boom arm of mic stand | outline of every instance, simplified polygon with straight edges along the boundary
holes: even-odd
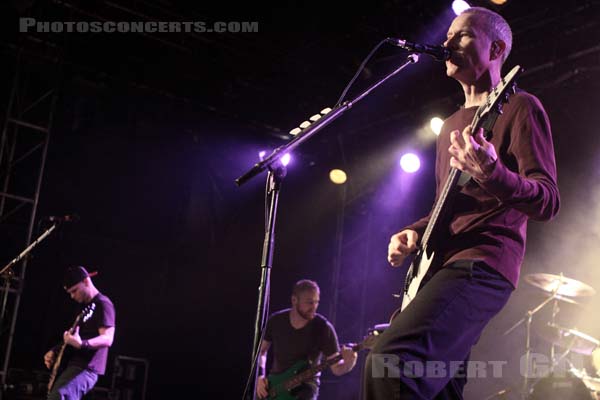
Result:
[[[0,270],[0,276],[10,271],[10,268],[16,264],[22,259],[30,253],[32,249],[38,245],[42,241],[56,229],[60,222],[56,222],[44,232],[34,241],[26,248],[16,257]],[[9,293],[11,274],[7,274],[5,281],[5,286],[4,291],[2,295],[2,300],[0,310],[0,329],[4,330],[4,321],[6,310]],[[2,396],[2,390],[0,390],[0,399]],[[5,380],[2,381],[5,383]],[[9,349],[10,351],[10,344]]]
[[[35,247],[56,229],[59,223],[55,223],[43,233],[16,257],[0,270],[0,276],[4,273],[10,268],[17,263],[22,259]]]
[[[375,89],[404,69],[407,65],[416,63],[419,59],[418,54],[412,54],[408,56],[407,61],[395,70],[368,88],[354,99],[343,103],[337,107],[313,124],[304,130],[288,143],[276,149],[268,156],[263,160],[254,165],[251,169],[235,180],[235,183],[240,186],[262,172],[280,159],[285,154],[291,151],[307,140],[320,130],[339,117],[355,104],[360,101],[368,95]]]

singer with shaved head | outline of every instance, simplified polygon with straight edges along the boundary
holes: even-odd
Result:
[[[444,45],[452,54],[445,63],[447,76],[457,81],[464,92],[464,104],[446,119],[437,142],[436,175],[436,202],[428,215],[393,234],[389,243],[387,258],[392,267],[399,267],[399,281],[408,267],[408,256],[416,253],[418,272],[427,271],[419,282],[411,272],[407,276],[402,309],[396,313],[368,356],[364,370],[364,398],[368,400],[417,399],[462,399],[464,387],[469,377],[468,361],[470,353],[489,321],[503,308],[517,284],[524,255],[528,220],[548,221],[558,214],[559,194],[551,129],[548,117],[541,103],[535,96],[520,90],[510,97],[501,114],[484,129],[473,129],[476,113],[495,93],[492,89],[502,86],[502,67],[512,48],[512,34],[508,23],[497,13],[477,7],[468,9],[455,18],[448,29]],[[454,186],[448,186],[447,181],[452,176],[458,177]],[[409,290],[418,281],[416,295]],[[495,360],[502,360],[502,354],[497,354]]]

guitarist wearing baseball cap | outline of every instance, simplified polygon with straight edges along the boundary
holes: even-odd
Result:
[[[63,333],[63,343],[54,347],[45,354],[44,358],[45,366],[51,370],[51,375],[48,387],[48,400],[80,399],[93,388],[97,381],[99,375],[103,375],[106,368],[108,349],[113,343],[115,328],[115,309],[112,301],[95,287],[91,279],[96,273],[89,273],[83,266],[75,266],[67,269],[64,279],[64,288],[71,298],[82,306],[82,310],[77,316],[73,325]]]

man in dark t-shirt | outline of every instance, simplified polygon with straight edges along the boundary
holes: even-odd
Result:
[[[99,375],[103,375],[106,368],[108,349],[113,343],[115,328],[115,312],[114,305],[108,297],[99,292],[92,282],[91,278],[95,273],[88,273],[84,267],[78,266],[69,268],[65,274],[64,287],[74,301],[81,304],[83,309],[93,310],[87,313],[89,318],[82,318],[73,331],[65,331],[63,337],[66,347],[61,362],[59,374],[52,386],[48,395],[48,400],[64,400],[79,399],[93,388]],[[61,345],[57,345],[46,353],[44,360],[47,367],[52,368]],[[92,303],[94,307],[89,307]]]
[[[314,365],[322,361],[323,357],[329,358],[341,352],[342,360],[331,366],[331,371],[336,375],[342,375],[350,371],[356,364],[357,354],[350,348],[343,346],[340,352],[337,336],[334,328],[331,323],[321,315],[316,313],[319,301],[319,288],[315,281],[301,280],[295,284],[292,293],[292,307],[275,313],[269,318],[260,350],[259,369],[259,376],[256,388],[258,398],[267,398],[270,383],[265,375],[267,352],[272,348],[273,364],[269,374],[281,374],[300,361],[304,361]],[[293,390],[293,394],[300,400],[315,400],[318,394],[319,379],[317,375]]]

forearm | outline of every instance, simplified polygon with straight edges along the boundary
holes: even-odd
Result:
[[[510,143],[505,151],[501,151],[499,157],[484,181],[479,181],[482,188],[495,197],[502,203],[522,212],[534,220],[548,220],[557,215],[560,204],[560,198],[557,182],[556,165],[551,130],[548,118],[539,100],[531,96],[522,96],[514,105],[516,109],[510,131]]]
[[[559,191],[556,182],[555,177],[550,174],[545,174],[540,172],[532,173],[528,176],[522,176],[515,172],[509,170],[498,160],[488,181],[479,182],[482,187],[500,201],[522,212],[531,218],[537,220],[548,220],[555,216],[558,212],[560,201]]]
[[[354,365],[350,363],[346,363],[344,360],[340,360],[339,362],[331,366],[331,371],[332,371],[334,375],[339,376],[343,375],[351,371],[354,366]]]
[[[83,345],[80,347],[86,347],[89,349],[93,350],[105,347],[109,347],[112,345],[113,339],[108,335],[103,334],[89,339],[85,339],[81,342],[83,343],[87,342],[87,346]]]
[[[399,231],[402,231],[408,229],[416,231],[419,236],[419,240],[423,235],[427,225],[428,225],[430,218],[430,214],[426,215],[428,216],[423,217],[410,225],[404,227]]]
[[[266,362],[267,356],[266,358],[266,353],[264,354],[261,353],[259,356],[258,363],[258,375],[261,376],[266,375]]]

